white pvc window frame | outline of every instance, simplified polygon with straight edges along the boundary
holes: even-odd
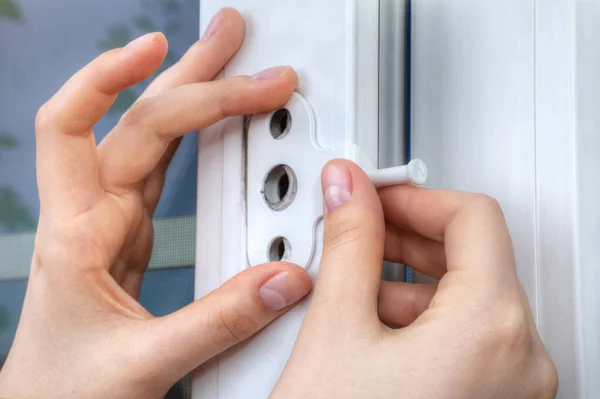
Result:
[[[559,370],[559,398],[592,398],[600,392],[600,301],[597,288],[600,284],[600,269],[597,265],[600,258],[600,163],[597,156],[600,145],[600,78],[598,72],[600,65],[600,2],[592,0],[509,0],[477,1],[430,0],[413,2],[413,153],[427,162],[431,172],[431,182],[434,186],[483,192],[497,197],[504,209],[513,238],[519,275],[527,292],[540,333]]]

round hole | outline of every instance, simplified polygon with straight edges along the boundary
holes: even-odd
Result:
[[[276,237],[270,244],[268,249],[269,261],[283,261],[291,259],[291,246],[288,240],[284,237]]]
[[[297,183],[295,174],[289,166],[285,165],[279,165],[270,170],[265,179],[262,192],[267,205],[274,211],[281,211],[287,208],[293,201],[295,197],[297,189]]]
[[[289,131],[291,127],[291,114],[287,109],[283,108],[276,111],[273,115],[271,119],[270,126],[270,130],[273,138],[278,139],[282,139]]]
[[[280,198],[284,198],[287,194],[289,190],[290,181],[289,176],[286,172],[278,181],[278,197]]]

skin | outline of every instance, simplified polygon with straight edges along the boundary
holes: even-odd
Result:
[[[286,103],[296,87],[296,73],[289,67],[274,68],[254,77],[240,77],[211,81],[240,47],[244,32],[243,20],[235,10],[226,9],[219,13],[202,39],[193,46],[177,64],[157,78],[100,145],[95,144],[92,128],[111,106],[119,91],[151,76],[163,61],[167,52],[167,41],[161,33],[151,34],[128,46],[105,53],[81,70],[40,110],[36,120],[38,181],[41,204],[41,212],[29,282],[21,319],[13,346],[0,376],[0,397],[159,398],[182,377],[217,354],[247,338],[279,316],[309,292],[312,282],[301,267],[284,263],[272,263],[248,269],[206,297],[166,317],[154,318],[138,302],[141,283],[151,255],[153,234],[151,218],[161,194],[167,168],[182,135],[208,126],[228,116],[269,111]]]
[[[95,144],[92,127],[110,107],[120,91],[154,74],[167,53],[167,41],[159,32],[144,37],[125,48],[108,51],[80,71],[40,110],[36,122],[38,177],[41,212],[28,288],[16,338],[0,377],[0,397],[159,398],[180,378],[219,353],[248,338],[302,299],[309,291],[312,283],[301,267],[285,263],[270,263],[248,269],[205,297],[166,317],[154,318],[137,302],[142,279],[150,258],[153,234],[151,219],[163,187],[166,170],[182,135],[208,126],[228,116],[265,112],[283,106],[296,88],[297,76],[291,67],[278,67],[254,76],[212,81],[242,44],[244,28],[242,17],[233,9],[221,10],[203,36],[176,65],[158,77],[100,145]],[[476,194],[397,187],[376,191],[363,172],[351,162],[336,159],[324,168],[325,229],[324,248],[317,287],[292,355],[271,398],[535,398],[551,398],[557,393],[556,371],[536,331],[525,295],[517,277],[511,242],[501,210],[495,200]],[[417,270],[441,280],[439,286],[380,282],[381,260],[410,263]],[[395,331],[385,325],[407,326]]]
[[[554,398],[557,392],[556,370],[537,332],[526,296],[517,276],[511,241],[501,208],[495,200],[484,195],[398,186],[376,191],[364,173],[350,161],[334,161],[326,166],[322,178],[325,202],[324,250],[315,292],[290,359],[272,395],[271,399],[366,398]],[[382,259],[408,264],[424,274],[440,280],[439,286],[380,282]],[[401,329],[391,329],[383,323],[405,327]]]

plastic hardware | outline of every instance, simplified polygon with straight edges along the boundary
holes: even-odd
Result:
[[[284,124],[285,135],[273,134],[273,124],[275,119],[279,120],[282,114],[281,110],[253,116],[248,128],[247,175],[247,241],[248,261],[251,266],[275,260],[285,260],[307,267],[313,258],[315,243],[315,226],[322,217],[322,194],[320,184],[321,170],[328,161],[335,158],[345,158],[356,162],[369,176],[376,187],[381,187],[398,184],[424,184],[427,177],[427,169],[423,161],[415,160],[404,166],[378,170],[356,145],[339,148],[321,148],[316,139],[315,117],[309,104],[300,94],[295,93],[283,109],[290,113]],[[287,244],[274,249],[273,244],[284,237]]]
[[[389,168],[378,170],[374,172],[368,173],[370,179],[377,188],[401,184],[422,185],[426,182],[428,173],[426,165],[421,159],[416,159],[411,161],[408,165]]]

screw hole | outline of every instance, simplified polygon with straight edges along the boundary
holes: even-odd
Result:
[[[279,165],[270,170],[265,179],[262,192],[267,205],[274,211],[281,211],[287,208],[293,201],[295,197],[297,189],[297,183],[295,174],[289,166],[285,165]]]
[[[291,114],[287,109],[283,108],[276,111],[273,115],[270,124],[270,130],[271,134],[274,138],[278,140],[283,138],[289,131],[291,127]]]
[[[271,243],[268,250],[269,254],[269,261],[282,261],[289,260],[291,256],[291,246],[288,240],[284,237],[276,237]]]
[[[278,182],[278,194],[279,198],[283,198],[288,194],[290,182],[289,176],[287,173],[280,177],[280,178]]]

